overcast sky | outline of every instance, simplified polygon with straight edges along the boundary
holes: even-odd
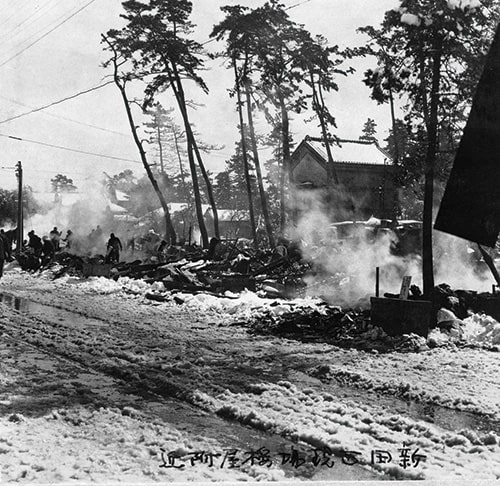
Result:
[[[16,182],[13,170],[6,169],[21,159],[25,172],[25,183],[38,190],[48,190],[51,178],[58,172],[72,177],[80,190],[102,179],[102,173],[115,174],[129,167],[140,176],[143,171],[136,148],[132,141],[123,106],[116,87],[112,84],[55,105],[51,108],[9,121],[5,120],[63,99],[102,84],[109,73],[100,66],[106,56],[100,43],[100,34],[118,25],[122,2],[114,0],[0,0],[0,168],[0,187],[14,189]],[[337,44],[343,47],[363,44],[363,38],[355,29],[368,24],[379,25],[385,11],[397,4],[397,0],[283,0],[286,6],[298,5],[288,11],[292,20],[302,23],[314,34],[323,34],[332,45]],[[188,86],[188,96],[205,105],[192,114],[192,119],[205,141],[226,146],[221,151],[205,156],[207,167],[213,171],[221,170],[225,159],[231,155],[238,135],[236,130],[237,118],[233,100],[228,97],[227,90],[232,84],[231,74],[224,71],[221,60],[206,65],[211,69],[203,74],[211,93],[206,96],[193,86]],[[368,89],[361,82],[363,70],[373,61],[356,62],[357,74],[339,82],[340,90],[329,98],[330,108],[336,117],[338,126],[337,135],[344,138],[357,138],[366,119],[374,118],[378,125],[378,136],[381,141],[386,137],[390,119],[388,106],[379,106],[369,99]],[[262,0],[194,0],[193,21],[196,25],[195,38],[201,42],[207,41],[213,25],[222,19],[220,5],[241,4],[253,7],[263,4]],[[306,134],[320,136],[315,122],[307,124],[296,118],[291,126],[295,141],[299,142]],[[48,144],[101,155],[97,156],[66,151],[40,144]],[[166,94],[161,100],[164,106],[175,106],[172,98]],[[211,51],[222,48],[215,41],[205,45]],[[6,136],[22,138],[23,142]],[[131,159],[130,162],[113,158]]]

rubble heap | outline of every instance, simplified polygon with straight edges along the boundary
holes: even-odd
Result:
[[[63,251],[56,254],[48,264],[42,266],[39,259],[26,252],[20,254],[17,258],[22,269],[26,271],[46,270],[58,266],[53,278],[57,278],[65,274],[81,276],[103,276],[115,279],[126,277],[137,279],[143,279],[146,283],[161,282],[166,290],[189,292],[205,292],[221,294],[227,291],[237,292],[247,289],[252,291],[261,290],[271,297],[297,297],[305,287],[302,277],[311,269],[309,264],[300,260],[300,254],[280,254],[279,252],[239,248],[235,245],[218,244],[216,247],[206,250],[196,246],[171,247],[161,262],[154,258],[109,264],[105,264],[105,255],[83,256]]]

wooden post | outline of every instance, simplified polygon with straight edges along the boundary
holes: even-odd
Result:
[[[22,250],[23,240],[23,211],[22,202],[23,180],[23,173],[21,161],[16,164],[16,174],[18,178],[18,198],[17,229],[17,241],[16,250],[18,254]]]
[[[378,267],[376,267],[376,280],[375,293],[376,297],[379,297],[379,290],[380,272],[380,268]]]

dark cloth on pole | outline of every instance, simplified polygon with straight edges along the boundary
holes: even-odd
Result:
[[[435,229],[475,242],[491,247],[495,246],[500,230],[500,99],[500,24],[486,59],[484,69],[476,90],[470,113],[455,159],[454,163],[434,226]]]

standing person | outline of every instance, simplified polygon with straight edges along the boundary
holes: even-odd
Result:
[[[3,271],[4,263],[6,255],[5,249],[5,242],[4,238],[0,237],[0,279],[3,275]]]
[[[114,263],[119,261],[120,252],[122,249],[122,245],[120,239],[113,234],[115,233],[111,233],[107,245],[106,263]]]
[[[99,224],[96,228],[94,234],[96,245],[96,246],[100,246],[103,241],[103,231]]]
[[[32,249],[33,252],[36,257],[40,257],[42,251],[42,247],[43,247],[41,238],[37,235],[35,234],[34,230],[31,230],[28,234],[29,239],[28,246],[28,247]]]
[[[161,240],[160,244],[157,249],[157,255],[159,262],[163,262],[162,263],[166,261],[166,253],[168,248],[168,244],[166,240]]]
[[[0,239],[2,240],[4,249],[3,251],[5,256],[3,257],[8,261],[12,260],[11,259],[12,249],[12,245],[10,239],[3,229],[1,229],[0,232]]]
[[[50,262],[54,256],[55,252],[55,250],[53,242],[48,236],[43,236],[42,255],[41,259],[42,261],[42,265],[44,265]]]
[[[65,243],[65,247],[67,250],[71,249],[71,247],[73,239],[73,232],[69,229],[68,229],[65,237],[62,241],[66,242]]]
[[[54,227],[52,231],[49,233],[50,239],[54,247],[55,252],[60,250],[60,238],[62,233],[58,231],[58,227]]]

